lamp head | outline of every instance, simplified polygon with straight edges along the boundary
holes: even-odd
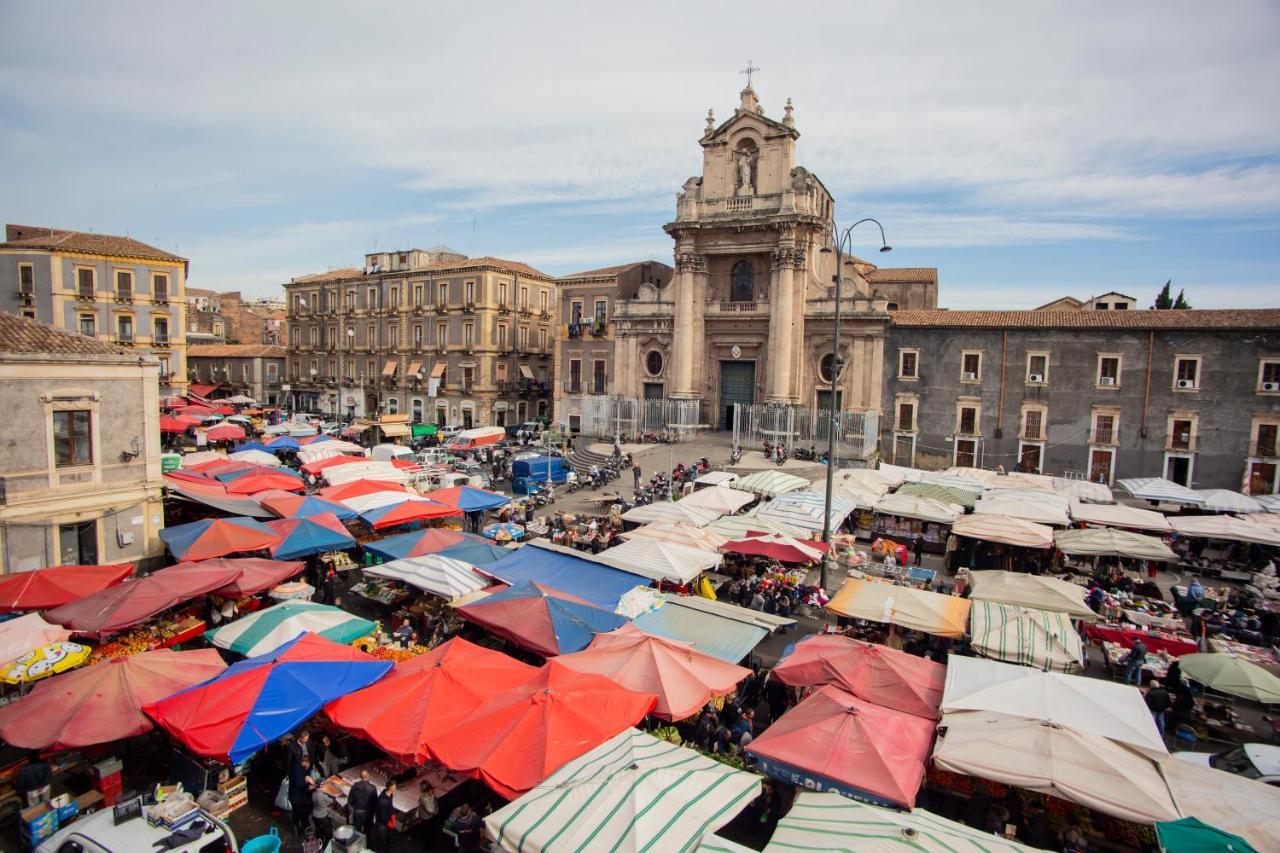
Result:
[[[831,254],[833,249],[829,246],[824,246],[820,249],[820,253],[825,254]]]
[[[881,247],[879,251],[882,253],[887,253],[892,251],[892,247],[886,244]]]

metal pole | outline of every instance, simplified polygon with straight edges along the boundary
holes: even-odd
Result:
[[[835,304],[833,326],[833,355],[831,385],[831,397],[828,418],[828,451],[823,526],[823,543],[831,544],[831,516],[834,484],[835,418],[838,383],[840,371],[839,333],[841,290],[842,256],[841,245],[843,238],[838,236],[832,231],[836,262],[834,278]],[[834,567],[834,561],[829,547],[821,563],[820,585],[825,590],[829,590]]]

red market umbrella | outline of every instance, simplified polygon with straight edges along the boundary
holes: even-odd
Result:
[[[408,489],[398,484],[385,481],[366,479],[359,479],[335,486],[324,487],[320,491],[320,495],[330,500],[341,501],[351,498],[385,491],[408,492]]]
[[[265,468],[259,471],[250,472],[226,483],[226,487],[229,494],[252,494],[272,489],[278,489],[290,492],[304,492],[306,488],[305,484],[295,476]]]
[[[458,725],[441,735],[429,749],[435,759],[452,769],[468,773],[511,800],[543,781],[555,770],[640,721],[656,706],[656,695],[633,692],[602,676],[577,672],[552,660],[538,670],[523,684],[507,690],[486,701]]]
[[[166,649],[109,659],[38,683],[28,695],[0,709],[0,738],[11,745],[31,749],[75,749],[125,738],[151,731],[155,725],[141,710],[143,706],[220,675],[227,666],[214,648],[180,652]]]
[[[922,782],[936,726],[935,721],[872,704],[829,684],[817,690],[777,720],[746,748],[757,759],[759,770],[799,787],[830,791],[892,807],[912,807]]]
[[[237,413],[236,409],[233,406],[222,404],[213,409],[213,414],[226,415],[233,415]]]
[[[208,430],[205,434],[208,440],[213,441],[227,441],[240,440],[246,438],[246,433],[244,429],[233,424],[222,424]]]
[[[411,765],[427,760],[430,745],[439,736],[467,718],[475,709],[494,696],[527,682],[536,669],[507,655],[471,643],[459,637],[455,637],[427,653],[399,663],[388,677],[364,689],[340,698],[326,706],[326,713],[335,724],[356,734]]]
[[[201,419],[215,413],[213,407],[196,404],[181,407],[175,410],[178,414],[189,415]]]
[[[219,588],[212,590],[211,594],[228,598],[239,599],[268,590],[302,572],[305,567],[304,561],[282,561],[257,558],[214,558],[198,562],[186,562],[178,564],[174,569],[193,569],[210,570],[218,568],[236,569],[242,573],[236,579]]]
[[[776,665],[772,675],[792,687],[813,687],[832,684],[862,699],[889,708],[931,719],[937,719],[946,679],[946,665],[883,646],[838,635],[812,635],[799,642],[793,652]]]
[[[187,420],[181,417],[163,416],[159,420],[159,427],[161,432],[174,433],[181,433],[185,432],[193,425]]]
[[[329,468],[354,463],[365,463],[369,462],[368,457],[344,455],[337,455],[301,465],[301,470],[314,476]]]
[[[797,539],[780,534],[762,534],[728,542],[721,546],[720,551],[724,553],[735,553],[768,557],[782,562],[799,563],[813,562],[819,560],[829,547],[826,543]]]
[[[198,564],[193,566],[173,566],[139,578],[128,580],[46,612],[46,618],[79,634],[106,637],[134,626],[166,610],[222,587],[238,578],[242,569],[222,565],[208,566]]]
[[[406,501],[394,505],[379,507],[360,513],[361,517],[374,529],[382,529],[412,522],[462,515],[462,511],[433,501],[420,499]]]
[[[0,576],[0,612],[27,610],[41,610],[58,607],[120,583],[130,576],[134,568],[132,563],[109,565],[61,566]]]
[[[279,542],[279,533],[250,517],[229,517],[206,519],[166,528],[160,532],[160,536],[172,554],[180,560],[192,562],[225,556],[233,553],[255,551],[267,548]]]

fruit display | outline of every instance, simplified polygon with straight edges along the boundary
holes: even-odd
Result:
[[[107,659],[132,655],[151,650],[169,647],[193,638],[203,633],[207,627],[204,621],[187,614],[169,619],[158,619],[117,636],[95,647],[89,662],[93,664]]]

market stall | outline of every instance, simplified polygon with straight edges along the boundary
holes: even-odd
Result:
[[[929,719],[936,719],[945,683],[945,665],[881,645],[866,642],[839,635],[816,634],[805,638],[773,668],[773,677],[792,687],[816,687],[830,684],[864,700],[889,708]]]
[[[271,497],[256,496],[262,506],[282,518],[304,518],[327,513],[332,514],[343,522],[355,519],[358,515],[356,511],[340,503],[315,495],[296,495],[285,492]]]
[[[971,603],[967,599],[873,580],[849,579],[827,605],[829,610],[842,616],[893,625],[930,634],[958,639],[963,636]]]
[[[345,645],[374,632],[376,623],[349,613],[334,606],[302,601],[288,601],[255,612],[206,633],[206,639],[215,646],[246,657],[257,657],[268,654],[306,631],[315,634],[334,642]]]
[[[1154,503],[1166,503],[1197,507],[1203,504],[1204,500],[1196,491],[1164,478],[1156,477],[1145,477],[1119,480],[1115,484],[1117,488],[1136,498]]]
[[[1021,569],[1027,567],[1045,567],[1049,560],[1053,543],[1053,527],[1006,515],[984,513],[964,516],[953,522],[952,533],[961,540],[956,550],[950,557],[952,566],[967,566],[978,569]]]
[[[812,489],[790,491],[773,498],[756,510],[755,517],[780,522],[813,533],[819,533],[826,529],[834,531],[839,530],[844,521],[857,507],[856,501],[840,495],[833,494],[830,503],[830,510],[826,509],[826,496]]]
[[[1173,516],[1169,519],[1172,529],[1183,536],[1275,546],[1280,546],[1280,531],[1271,528],[1226,515],[1204,515],[1200,516]]]
[[[1067,614],[982,601],[973,601],[970,612],[970,628],[971,646],[978,654],[991,659],[1029,666],[1039,670],[1051,670],[1059,672],[1078,672],[1087,658],[1081,639]]]
[[[570,550],[536,540],[516,550],[503,559],[482,567],[483,573],[511,585],[528,580],[577,596],[608,611],[616,608],[620,597],[637,586],[650,586],[650,580],[640,575],[608,566]]]
[[[474,565],[487,565],[512,554],[511,550],[496,545],[481,536],[438,528],[426,528],[367,542],[364,546],[365,552],[387,561],[437,554]]]
[[[1068,513],[1069,499],[1055,492],[1021,488],[1008,489],[994,489],[987,492],[974,503],[973,511],[976,516],[989,515],[1018,519],[1041,525],[1066,527],[1070,522]]]
[[[626,541],[601,553],[597,558],[604,564],[648,578],[654,581],[669,581],[678,584],[688,584],[705,572],[717,568],[721,562],[721,555],[714,551],[646,538],[638,538]]]
[[[273,557],[279,560],[289,560],[311,556],[337,549],[342,550],[356,547],[356,541],[343,523],[331,512],[305,517],[286,518],[268,522],[265,524],[279,539],[268,548]]]
[[[271,547],[279,541],[279,535],[271,528],[251,518],[244,517],[206,519],[163,529],[158,533],[176,559],[190,561],[196,561],[238,553],[257,551]]]
[[[1072,519],[1077,522],[1092,525],[1164,533],[1171,530],[1168,519],[1164,514],[1150,510],[1124,505],[1087,503],[1072,501],[1069,510]]]
[[[1135,641],[1140,639],[1150,652],[1162,652],[1177,658],[1198,652],[1198,644],[1184,629],[1177,631],[1124,627],[1120,625],[1092,624],[1085,626],[1085,635],[1088,639],[1101,643],[1112,643],[1126,650],[1132,648]]]
[[[723,485],[714,485],[706,488],[698,489],[692,494],[681,499],[680,504],[686,507],[697,507],[715,512],[718,516],[736,513],[757,499],[753,494]]]
[[[1085,601],[1085,591],[1083,587],[1054,577],[1029,575],[1016,572],[992,571],[976,571],[969,574],[972,590],[969,597],[975,601],[986,601],[1032,608],[1067,614],[1071,617],[1090,621],[1098,617]]]
[[[446,556],[443,552],[396,560],[364,569],[366,577],[373,576],[403,583],[425,592],[450,600],[479,591],[489,586],[489,581],[477,573],[471,564]]]
[[[724,514],[718,510],[696,505],[688,505],[682,500],[677,502],[663,501],[638,506],[622,514],[622,521],[634,524],[645,524],[662,521],[680,521],[699,527],[706,526]]]
[[[1195,491],[1203,499],[1203,503],[1198,507],[1200,511],[1214,513],[1239,513],[1244,514],[1266,512],[1266,507],[1256,499],[1240,492],[1226,489],[1200,489]]]
[[[764,470],[750,474],[735,481],[731,487],[740,491],[751,493],[760,497],[771,498],[789,492],[809,488],[809,482],[797,476],[780,471],[772,470]]]
[[[619,534],[623,540],[645,539],[676,544],[708,551],[718,552],[720,547],[730,540],[708,528],[700,528],[684,522],[656,522]]]
[[[0,576],[0,613],[55,608],[121,583],[131,575],[134,569],[133,563],[110,565],[61,566],[24,572],[15,572]]]
[[[741,539],[731,540],[719,547],[721,552],[763,557],[785,563],[812,563],[820,561],[830,547],[825,543],[811,540],[795,538],[776,533],[750,536]]]
[[[1188,678],[1214,690],[1265,704],[1280,704],[1280,678],[1245,658],[1231,654],[1213,653],[1190,653],[1180,659],[1183,674]]]
[[[876,503],[870,529],[871,536],[887,536],[901,542],[911,542],[917,537],[922,537],[924,550],[934,553],[944,552],[951,525],[965,513],[961,505],[953,503],[944,503],[933,497],[899,493],[887,495]]]
[[[795,620],[748,609],[720,601],[713,601],[697,595],[663,595],[659,607],[647,609],[634,617],[634,625],[648,633],[690,645],[695,650],[730,663],[739,663],[751,653],[758,643],[775,630],[795,624]]]
[[[581,650],[589,645],[595,635],[614,630],[627,622],[625,618],[565,592],[530,581],[522,581],[506,589],[457,608],[458,613],[464,618],[517,645],[548,657]]]
[[[1106,527],[1102,528],[1054,531],[1054,547],[1068,556],[1098,557],[1109,556],[1160,562],[1177,562],[1179,558],[1163,541],[1155,537]]]

